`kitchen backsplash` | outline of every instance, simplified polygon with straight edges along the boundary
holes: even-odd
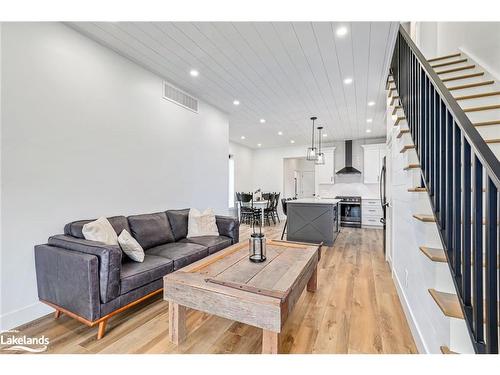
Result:
[[[359,182],[349,183],[344,183],[340,182],[332,185],[319,185],[319,196],[322,198],[333,198],[336,196],[361,196],[362,198],[379,199],[379,184],[364,184]]]

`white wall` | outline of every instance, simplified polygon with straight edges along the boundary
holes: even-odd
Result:
[[[235,163],[235,192],[247,192],[254,191],[253,178],[253,150],[247,147],[233,142],[229,142],[229,154],[233,155]]]
[[[38,303],[34,265],[33,245],[46,242],[48,236],[62,232],[64,224],[72,220],[107,215],[145,213],[181,207],[213,207],[219,213],[227,213],[228,177],[228,121],[225,114],[201,101],[198,115],[162,98],[162,79],[62,24],[56,23],[6,23],[2,31],[1,97],[2,113],[1,156],[2,178],[2,249],[1,257],[2,279],[1,329],[7,329],[47,313],[49,309]]]
[[[500,31],[500,22],[417,22],[416,29],[417,44],[427,58],[444,55],[461,50],[467,54],[497,79],[500,80],[500,45],[499,41]]]

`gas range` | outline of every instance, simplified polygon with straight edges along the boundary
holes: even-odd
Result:
[[[348,203],[361,204],[361,196],[336,196],[335,199],[339,199],[342,201],[339,203]]]
[[[337,196],[334,198],[342,200],[339,203],[340,225],[346,227],[350,227],[361,228],[361,196]]]

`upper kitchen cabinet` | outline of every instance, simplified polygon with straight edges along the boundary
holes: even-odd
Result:
[[[380,174],[382,166],[382,160],[385,155],[386,151],[386,144],[369,144],[367,145],[362,145],[364,152],[364,162],[363,175],[365,184],[374,184],[379,183],[380,179]]]
[[[316,165],[315,167],[318,184],[333,184],[334,182],[335,171],[334,168],[335,165],[334,160],[334,148],[327,149],[322,150],[325,156],[325,165]]]

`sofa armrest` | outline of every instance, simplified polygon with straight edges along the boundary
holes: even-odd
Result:
[[[234,244],[239,242],[239,228],[240,224],[238,219],[233,217],[227,216],[222,216],[216,215],[216,224],[218,228],[219,234],[225,236],[232,238],[232,243]]]
[[[99,282],[100,298],[102,303],[106,303],[120,295],[120,283],[121,263],[122,251],[118,245],[107,245],[99,242],[86,240],[64,235],[57,235],[49,238],[48,244],[54,246],[77,252],[95,255],[99,261]]]
[[[48,245],[36,245],[35,250],[35,263],[38,293],[40,300],[51,303],[64,308],[90,321],[97,320],[100,316],[99,287],[99,262],[97,256],[68,250]]]

